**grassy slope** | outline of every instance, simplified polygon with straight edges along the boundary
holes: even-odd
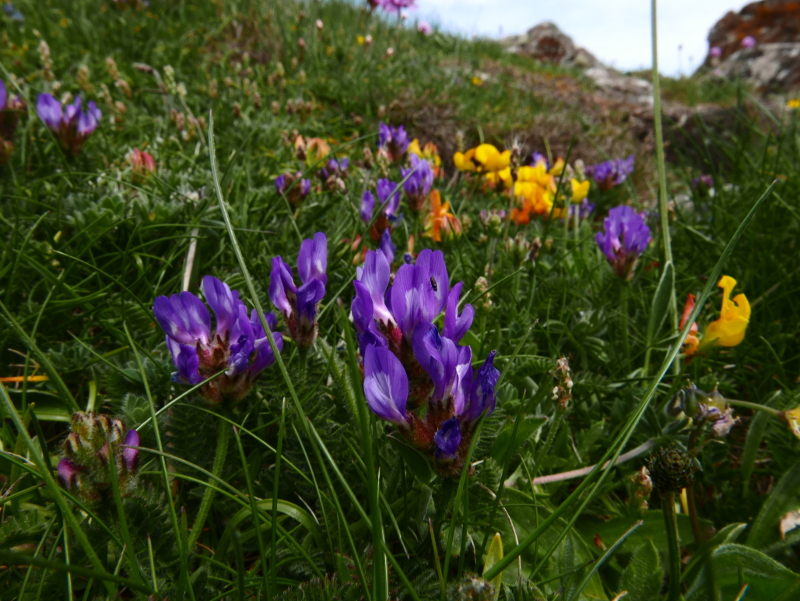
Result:
[[[301,236],[325,230],[331,255],[327,302],[332,310],[334,293],[349,301],[353,254],[342,241],[363,232],[357,210],[363,182],[351,175],[347,194],[316,192],[295,212],[278,199],[271,181],[278,174],[301,167],[281,136],[296,131],[345,143],[341,153],[360,160],[364,143],[374,147],[378,120],[405,123],[412,135],[438,143],[449,175],[439,186],[459,212],[473,219],[466,237],[443,244],[453,282],[463,280],[468,291],[491,261],[492,309],[481,311],[473,328],[475,357],[499,348],[502,368],[522,341],[518,357],[511,365],[495,428],[522,403],[527,414],[552,412],[550,366],[559,353],[568,355],[575,371],[575,407],[548,457],[534,444],[512,465],[523,472],[542,461],[542,472],[572,469],[593,461],[640,397],[644,334],[657,277],[658,245],[650,245],[632,285],[628,316],[620,314],[620,285],[596,250],[591,222],[564,241],[560,224],[535,223],[519,232],[552,240],[535,266],[480,240],[479,208],[505,208],[507,201],[459,182],[451,186],[449,158],[461,133],[468,145],[481,139],[503,145],[518,137],[528,149],[542,151],[546,140],[556,154],[564,154],[575,135],[572,159],[638,154],[637,173],[628,184],[596,198],[600,217],[610,207],[630,200],[649,207],[655,185],[647,152],[636,144],[621,115],[606,116],[587,109],[586,85],[570,74],[504,55],[497,45],[436,34],[428,38],[341,3],[304,4],[302,18],[291,3],[154,2],[149,10],[119,10],[109,3],[85,2],[19,2],[25,25],[7,27],[0,46],[3,67],[18,77],[30,104],[52,84],[43,80],[37,47],[40,37],[48,42],[61,92],[79,93],[79,66],[90,68],[84,98],[97,98],[102,83],[126,109],[119,124],[105,121],[75,160],[62,157],[32,113],[20,125],[14,157],[0,173],[3,254],[0,260],[0,300],[49,355],[81,407],[87,404],[97,383],[97,406],[136,422],[142,421],[141,388],[122,323],[147,356],[148,378],[159,403],[170,395],[169,366],[161,335],[149,312],[154,296],[179,291],[192,235],[199,239],[191,281],[213,273],[240,290],[244,287],[212,193],[203,131],[182,136],[170,115],[173,110],[206,118],[213,108],[222,183],[244,253],[264,302],[272,256],[295,257]],[[726,268],[755,308],[745,343],[686,366],[685,373],[706,390],[718,382],[724,395],[761,403],[779,389],[778,407],[792,407],[800,364],[797,295],[800,285],[797,261],[799,151],[795,120],[786,115],[770,136],[744,110],[724,137],[711,132],[694,156],[707,154],[707,165],[718,165],[717,197],[676,203],[673,238],[679,299],[698,291],[733,231],[770,180],[781,177],[776,196],[753,221]],[[744,412],[744,421],[724,444],[711,443],[703,452],[702,516],[718,526],[753,519],[771,483],[794,463],[797,442],[780,422],[770,422],[753,480],[744,486],[738,466],[750,417]],[[353,463],[345,441],[355,431],[338,390],[324,386],[323,365],[316,365],[324,396],[311,386],[301,391],[309,413],[343,466]],[[417,557],[403,566],[424,587],[436,588],[427,533],[405,523]],[[587,510],[587,515],[626,515],[626,478],[620,477]],[[281,498],[307,501],[319,515],[335,511],[315,487],[287,475]],[[1,375],[23,373],[24,344],[5,327],[0,334]],[[132,146],[145,148],[156,157],[159,176],[134,182],[125,158]],[[174,67],[176,81],[186,85],[186,96],[160,94],[155,77],[134,68],[134,63]],[[251,405],[245,419],[275,444],[276,402]],[[245,441],[262,498],[271,495],[270,458],[249,439]],[[380,443],[388,499],[404,491],[391,448]],[[684,194],[702,166],[679,163],[670,170],[671,191]],[[659,433],[666,420],[659,411],[650,412],[634,438],[639,442]],[[210,459],[188,432],[175,443],[197,464]],[[104,63],[111,56],[133,92],[130,99],[114,87]],[[13,392],[14,402],[60,407],[37,389]],[[271,402],[286,393],[275,374],[266,377],[257,398]],[[409,214],[394,240],[401,249],[419,226]],[[335,311],[325,310],[320,326],[328,341],[336,341]],[[630,356],[626,356],[619,334],[625,318],[632,328]],[[310,115],[288,114],[288,100],[313,104]],[[683,376],[667,379],[659,403],[684,384]],[[52,447],[64,433],[59,422],[44,422]],[[498,467],[489,460],[480,478],[494,489]],[[300,582],[310,575],[298,559],[285,574]],[[195,510],[198,491],[182,487],[180,502]],[[304,464],[303,450],[288,439],[290,460]],[[360,498],[366,498],[357,469],[347,472]],[[98,360],[72,336],[109,358],[115,369]],[[567,484],[549,489],[554,504],[570,490]],[[330,528],[334,548],[346,548],[340,531]],[[229,480],[244,489],[237,461]],[[7,449],[16,439],[7,426],[1,437]],[[611,569],[604,582],[610,591],[620,575]],[[536,579],[562,572],[554,561]],[[341,494],[349,522],[359,518]],[[358,45],[356,37],[371,34],[373,46]],[[481,72],[490,76],[482,86],[470,79]],[[476,488],[473,508],[488,502]],[[657,358],[673,334],[664,330]],[[220,502],[216,517],[228,516],[229,507]],[[793,554],[777,554],[797,570]],[[298,367],[291,350],[286,356],[292,371]],[[519,526],[528,527],[530,516],[519,514]],[[212,531],[205,542],[214,545],[220,533]],[[539,319],[533,334],[522,342],[528,328]],[[434,243],[418,238],[416,250]],[[255,83],[262,107],[255,106]]]

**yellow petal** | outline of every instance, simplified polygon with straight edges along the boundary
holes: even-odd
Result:
[[[414,154],[422,158],[423,154],[421,148],[420,148],[418,139],[414,138],[409,144],[406,151],[410,154]]]
[[[798,438],[800,438],[800,407],[790,410],[784,412],[784,416],[788,424],[790,429],[794,435]]]
[[[574,178],[571,180],[572,188],[572,202],[577,203],[583,201],[588,195],[590,187],[590,181],[588,180],[581,182]]]

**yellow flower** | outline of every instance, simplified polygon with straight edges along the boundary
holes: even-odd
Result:
[[[584,182],[580,182],[576,179],[573,178],[571,181],[572,187],[572,202],[577,203],[582,202],[588,195],[590,187],[590,180],[585,180]]]
[[[723,276],[716,285],[723,289],[723,299],[719,318],[708,325],[698,348],[698,352],[711,346],[733,347],[741,343],[744,337],[751,313],[751,307],[745,295],[740,293],[731,300],[730,295],[736,284],[736,280],[729,276]]]
[[[796,98],[788,101],[786,106],[790,109],[800,109],[800,98]]]
[[[432,167],[435,177],[438,177],[441,173],[441,159],[438,153],[438,148],[433,142],[428,142],[421,148],[419,142],[415,137],[409,144],[407,150],[408,154],[414,154],[421,158],[426,159]]]
[[[788,424],[791,431],[796,437],[800,438],[800,407],[794,409],[788,410],[783,412],[783,416]]]
[[[448,202],[442,203],[439,190],[432,190],[430,194],[430,202],[431,210],[425,220],[425,236],[432,238],[435,242],[442,242],[441,234],[444,232],[446,236],[455,235],[459,235],[462,230],[461,224],[457,217],[449,212],[450,206]]]
[[[364,36],[358,35],[356,39],[358,45],[363,45],[365,40]]]
[[[453,157],[454,164],[459,171],[477,171],[477,166],[475,163],[474,159],[476,148],[467,150],[466,153],[456,152]]]
[[[510,167],[509,167],[497,172],[490,172],[485,174],[485,180],[495,187],[499,187],[501,185],[507,189],[511,189],[513,182]]]
[[[560,157],[556,159],[555,163],[548,172],[550,175],[557,176],[561,175],[564,169],[565,165],[564,159]]]
[[[479,167],[479,171],[486,172],[499,172],[509,167],[511,154],[509,150],[501,152],[494,146],[490,144],[482,144],[475,148],[474,155],[474,161],[478,163]]]
[[[533,183],[545,188],[555,189],[553,185],[553,177],[547,173],[544,163],[538,163],[534,166],[523,166],[519,168],[517,178],[518,182],[524,182]]]
[[[471,80],[471,83],[476,86],[482,86],[484,82],[482,81],[484,80],[477,76],[473,76]]]

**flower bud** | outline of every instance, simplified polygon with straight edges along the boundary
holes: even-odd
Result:
[[[694,482],[694,474],[697,470],[690,456],[684,451],[674,446],[662,447],[651,456],[649,462],[649,471],[655,488],[662,494],[671,492],[676,493],[689,486]]]

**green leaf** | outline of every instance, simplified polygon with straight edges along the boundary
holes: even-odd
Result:
[[[512,434],[514,427],[514,423],[510,423],[506,424],[497,437],[492,448],[491,454],[494,459],[501,463],[504,461],[510,448],[512,458],[519,449],[548,419],[543,416],[525,416],[518,426],[516,434],[512,441]]]
[[[671,262],[667,262],[665,265],[653,298],[647,330],[647,346],[650,347],[657,333],[661,328],[668,314],[670,301],[674,289],[675,279],[675,271]]]
[[[662,586],[663,572],[658,551],[651,538],[647,538],[633,553],[631,561],[623,572],[620,583],[620,590],[627,591],[626,601],[649,601],[657,599]]]
[[[741,460],[741,465],[743,484],[743,495],[747,496],[750,488],[749,483],[754,467],[758,452],[768,421],[772,416],[765,411],[756,411],[754,416],[750,424],[746,438]],[[774,394],[764,405],[770,406],[780,394]]]
[[[762,507],[751,528],[747,540],[747,545],[756,548],[762,548],[779,537],[779,521],[785,513],[800,506],[800,461],[797,461],[783,476],[769,496]]]
[[[420,452],[406,444],[402,441],[390,436],[388,440],[390,444],[401,456],[410,470],[419,481],[424,484],[429,484],[433,479],[435,475],[431,467],[429,462]]]
[[[713,566],[722,599],[735,599],[743,584],[749,585],[746,596],[747,601],[773,601],[795,585],[800,576],[761,552],[746,546],[737,544],[725,544],[716,549],[713,555]],[[706,601],[705,566],[695,580],[691,588],[685,597],[686,601]]]

